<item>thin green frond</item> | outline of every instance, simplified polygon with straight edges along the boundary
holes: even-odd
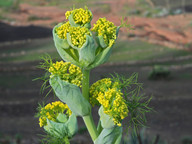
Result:
[[[150,100],[151,102],[152,97],[149,97],[142,93],[143,87],[142,89],[143,84],[138,82],[138,75],[137,73],[133,73],[129,78],[127,78],[124,76],[118,75],[116,72],[115,75],[111,75],[114,82],[118,82],[124,94],[124,98],[126,101],[127,106],[129,111],[129,115],[130,117],[127,124],[128,124],[128,128],[132,130],[134,132],[138,131],[141,127],[145,127],[147,122],[146,113],[148,113],[152,111],[153,109],[150,107],[149,106]]]

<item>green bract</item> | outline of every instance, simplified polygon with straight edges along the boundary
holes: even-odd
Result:
[[[75,56],[76,54],[74,50],[70,47],[67,41],[67,39],[63,39],[58,36],[56,32],[56,29],[63,24],[61,23],[57,25],[53,28],[53,38],[55,45],[56,48],[59,54],[64,61],[73,63],[73,64],[77,65],[78,60]]]
[[[104,128],[101,132],[100,134],[94,142],[94,144],[120,144],[122,135],[122,127],[115,126],[115,127],[107,129],[108,128]]]
[[[113,128],[115,125],[113,121],[113,118],[108,115],[104,113],[103,108],[103,107],[102,105],[99,109],[99,113],[101,124],[102,127],[108,129]]]
[[[94,43],[94,40],[92,36],[86,35],[86,41],[81,48],[79,48],[73,45],[73,43],[71,41],[71,37],[69,33],[67,35],[67,40],[70,46],[74,49],[78,51],[78,62],[77,62],[79,67],[83,68],[87,68],[95,59],[95,55],[96,47]]]
[[[65,114],[62,114],[60,113],[57,118],[58,122],[50,121],[52,120],[47,119],[47,125],[43,127],[48,133],[55,137],[60,138],[61,138],[61,139],[66,137],[70,138],[76,133],[78,129],[77,120],[75,114],[72,114],[68,119],[68,121]]]
[[[72,84],[60,79],[58,76],[52,76],[49,81],[56,95],[61,101],[66,103],[72,112],[79,116],[85,116],[90,114],[91,110],[91,106],[89,102],[84,98],[81,92],[79,87],[76,85]]]
[[[72,39],[70,33],[67,33],[67,39],[63,39],[58,36],[56,32],[56,29],[62,24],[58,24],[60,25],[55,26],[53,30],[53,36],[55,44],[56,47],[59,54],[62,58],[64,60],[68,62],[70,62],[82,68],[88,68],[95,59],[96,46],[94,42],[94,40],[92,36],[86,34],[86,40],[84,44],[80,48],[74,45],[72,41]]]

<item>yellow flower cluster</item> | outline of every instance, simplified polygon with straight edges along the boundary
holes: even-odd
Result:
[[[70,29],[70,33],[69,31],[71,37],[71,41],[73,45],[79,48],[81,48],[86,41],[86,35],[91,35],[90,31],[88,31],[90,30],[84,27],[71,27]]]
[[[92,85],[90,88],[90,102],[92,106],[97,105],[99,105],[99,103],[97,99],[99,93],[103,93],[109,88],[110,88],[112,83],[110,78],[107,78],[100,80],[96,82],[93,84]]]
[[[83,9],[82,8],[76,9],[75,9],[71,11],[67,11],[65,14],[67,20],[71,14],[73,14],[73,18],[76,24],[85,25],[85,24],[90,22],[92,19],[92,14],[88,9],[88,8]]]
[[[71,37],[71,41],[73,45],[79,48],[81,48],[86,41],[86,33],[87,35],[91,35],[91,34],[88,28],[82,27],[71,27],[69,23],[70,22],[65,22],[67,23],[62,24],[60,27],[56,28],[56,32],[59,38],[63,39],[67,39],[67,33],[69,33]]]
[[[67,33],[69,33],[70,27],[70,23],[68,22],[65,23],[60,26],[61,27],[56,28],[56,32],[59,38],[63,39],[67,39]]]
[[[81,87],[81,84],[83,76],[82,72],[80,68],[74,65],[69,62],[65,62],[61,61],[59,62],[57,61],[56,63],[52,63],[49,69],[50,74],[51,73],[50,77],[54,76],[52,75],[57,75],[63,80],[76,85],[80,87]]]
[[[103,36],[104,41],[106,45],[110,47],[115,43],[116,37],[116,31],[117,27],[114,24],[114,23],[107,21],[106,18],[99,18],[99,19],[96,23],[92,29],[92,31],[97,33],[98,36]]]
[[[64,113],[65,111],[65,114],[69,117],[72,113],[71,111],[67,105],[59,101],[55,101],[57,102],[53,102],[46,105],[45,107],[41,108],[39,122],[40,127],[48,125],[47,124],[47,120],[45,119],[49,118],[48,119],[56,122],[56,119],[59,113]]]
[[[90,89],[90,102],[92,105],[100,103],[103,107],[104,109],[104,113],[108,115],[113,118],[114,123],[119,126],[121,126],[121,120],[123,120],[128,114],[128,109],[124,99],[123,98],[123,94],[118,88],[118,82],[114,82],[113,84],[110,78],[106,78],[101,80],[100,80],[93,84]]]
[[[109,89],[111,88],[109,88],[106,92],[102,93],[99,93],[97,99],[101,105],[102,105],[104,109],[104,113],[105,113],[110,116],[114,118],[113,119],[114,123],[118,125],[119,126],[121,126],[121,120],[123,120],[126,116],[127,118],[128,113],[128,109],[126,103],[125,105],[125,101],[122,96],[124,94],[120,92],[122,91],[116,89],[116,88]]]

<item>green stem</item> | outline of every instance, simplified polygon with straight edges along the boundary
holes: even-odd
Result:
[[[97,136],[98,138],[98,133],[95,125],[91,114],[90,115],[84,116],[83,119],[88,130],[91,137],[93,141],[96,140]]]
[[[91,137],[93,141],[98,137],[98,133],[94,122],[92,117],[91,113],[88,115],[83,117],[83,119],[88,130]],[[88,70],[82,69],[83,75],[82,89],[82,93],[85,98],[89,101],[89,80],[90,70]]]
[[[64,143],[66,144],[70,144],[70,142],[68,138],[69,137],[65,137],[64,139]]]
[[[82,70],[83,74],[82,90],[82,93],[85,98],[89,101],[89,80],[90,70]]]

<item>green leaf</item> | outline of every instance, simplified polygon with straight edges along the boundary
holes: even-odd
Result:
[[[77,115],[81,116],[85,116],[90,114],[91,110],[91,106],[89,102],[84,98],[81,92],[79,87],[73,84],[72,84],[60,79],[59,76],[53,76],[49,81],[57,97],[63,102],[67,104],[71,111]]]
[[[113,123],[113,118],[108,115],[104,113],[103,108],[103,107],[102,105],[99,109],[99,113],[101,124],[102,127],[107,129],[112,128],[115,126],[114,121]]]
[[[61,123],[65,123],[67,120],[67,116],[65,114],[61,113],[59,113],[59,115],[57,117],[57,121]]]
[[[103,129],[99,136],[98,137],[94,142],[94,144],[120,144],[122,135],[122,127],[115,126],[115,127],[108,129]]]
[[[57,120],[64,121],[66,122],[55,122],[48,119],[47,120],[47,124],[44,128],[48,133],[55,137],[59,138],[63,138],[68,137],[70,138],[77,132],[78,128],[77,119],[75,115],[75,114],[71,113],[73,114],[67,119],[69,120],[64,120],[66,115],[61,113],[60,113],[57,118]]]
[[[77,27],[81,25],[77,24],[76,24],[73,18],[73,13],[71,13],[68,19],[70,24],[72,27]]]
[[[107,46],[107,45],[104,40],[103,36],[97,36],[99,44],[102,48],[106,48]]]
[[[100,65],[106,62],[109,58],[111,54],[112,48],[113,47],[108,47],[106,48],[102,50],[104,51],[102,51],[96,56],[94,62],[87,68],[90,69],[91,69],[98,66],[99,65]]]
[[[116,30],[116,35],[118,38],[119,29],[120,31],[121,26],[118,26]]]
[[[71,115],[66,123],[66,125],[68,129],[68,136],[71,137],[76,133],[77,133],[78,129],[78,125],[76,116],[74,116],[76,115],[72,113],[72,115]]]
[[[78,51],[79,55],[79,63],[76,65],[82,68],[87,68],[89,64],[90,65],[95,59],[95,54],[96,48],[93,37],[88,35],[86,35],[86,41],[81,48],[79,48],[73,45],[71,41],[71,37],[69,33],[67,33],[67,40],[70,46]]]
[[[58,44],[56,45],[64,49],[68,49],[69,47],[69,43],[68,45],[67,39],[63,39],[59,38],[57,34],[56,33],[56,29],[62,25],[64,23],[60,23],[54,27],[52,32],[53,34],[53,36],[55,44]]]
[[[55,33],[55,29],[61,25],[62,24],[58,24],[58,25],[54,27],[52,32],[53,34],[53,38],[55,45],[56,48],[59,54],[64,61],[70,62],[76,65],[77,63],[77,61],[71,52],[70,48],[71,50],[71,48],[68,43],[67,39],[63,39],[59,38],[57,34]]]
[[[91,28],[91,23],[87,23],[83,26],[89,29]]]
[[[90,64],[95,60],[95,54],[96,48],[93,37],[92,37],[88,35],[86,35],[86,41],[84,45],[82,47],[79,52],[79,60],[81,64],[82,67],[86,67]]]
[[[60,123],[52,121],[48,119],[47,120],[47,125],[45,126],[44,127],[45,130],[52,135],[56,137],[62,138],[66,136],[67,134],[67,128],[65,124],[66,123]]]

